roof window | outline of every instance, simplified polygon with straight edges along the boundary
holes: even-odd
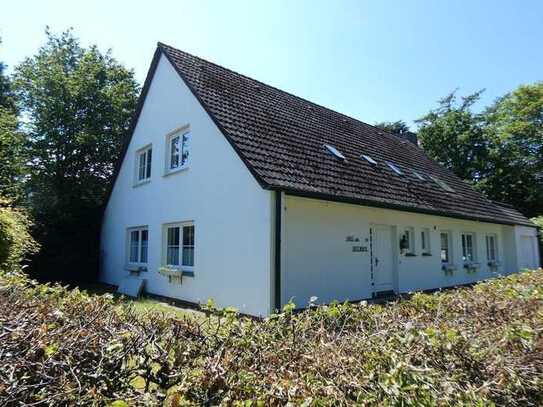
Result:
[[[340,152],[333,146],[331,145],[325,144],[324,147],[333,155],[340,160],[344,161],[345,160],[346,160],[345,156]]]
[[[371,157],[367,155],[363,154],[360,157],[364,159],[368,162],[373,165],[377,165],[377,162]]]
[[[442,188],[447,191],[450,192],[454,192],[454,190],[447,184],[443,181],[437,178],[430,175],[429,178],[431,179]]]
[[[413,175],[418,179],[422,181],[426,180],[425,179],[423,176],[423,175],[416,171],[413,171]]]
[[[403,175],[403,172],[394,164],[390,162],[387,162],[387,165],[398,175]]]

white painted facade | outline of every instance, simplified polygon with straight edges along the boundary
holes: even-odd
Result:
[[[275,198],[278,193],[263,189],[165,57],[161,56],[104,215],[101,243],[101,280],[117,285],[131,273],[128,264],[128,234],[131,228],[145,227],[148,232],[148,256],[146,268],[137,278],[144,279],[146,292],[198,303],[212,299],[220,306],[233,306],[246,314],[267,315],[275,308],[275,259],[280,258],[280,302],[284,305],[290,298],[302,308],[313,295],[321,302],[352,300],[371,298],[376,291],[393,291],[398,293],[464,284],[537,266],[539,261],[535,228],[507,226],[296,197],[281,193],[281,243],[276,249]],[[193,276],[183,276],[181,283],[172,280],[158,272],[164,264],[165,224],[190,222],[195,228]],[[190,162],[187,168],[171,173],[166,172],[168,136],[181,127],[191,132]],[[476,262],[481,266],[470,274],[463,268],[461,233],[473,233]],[[137,151],[152,146],[151,176],[148,181],[136,185]],[[451,235],[450,264],[457,267],[451,272],[443,272],[440,257],[440,234],[444,230]],[[485,238],[488,234],[496,237],[499,266],[494,271],[487,265]],[[399,237],[407,227],[414,235],[413,257],[400,253]],[[430,255],[422,256],[421,231],[428,231]]]
[[[148,254],[148,271],[140,273],[140,277],[146,280],[145,291],[152,293],[193,302],[206,302],[210,297],[220,306],[232,305],[249,314],[266,314],[270,312],[271,236],[272,193],[262,189],[245,165],[167,60],[163,55],[158,65],[132,138],[105,212],[101,241],[102,261],[101,279],[105,282],[117,285],[130,273],[127,269],[127,228],[147,225],[149,233]],[[195,248],[194,277],[183,277],[181,284],[172,284],[167,277],[158,273],[162,263],[163,225],[167,223],[193,221],[195,228]],[[188,168],[165,176],[166,137],[172,130],[190,125],[191,136],[191,154]],[[152,143],[153,154],[151,180],[135,187],[136,151]]]

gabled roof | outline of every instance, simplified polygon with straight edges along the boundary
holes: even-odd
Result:
[[[345,202],[496,223],[534,225],[519,213],[495,204],[446,169],[429,158],[413,143],[365,123],[316,104],[161,43],[160,42],[152,65],[156,66],[158,53],[163,53],[206,110],[262,187],[298,195]],[[346,159],[338,159],[324,145],[335,147]],[[448,185],[455,192],[449,192],[432,180],[430,176]],[[401,176],[390,169],[386,162],[391,162],[403,172]],[[377,166],[361,158],[362,153],[377,161]],[[423,182],[412,171],[423,175]],[[146,93],[150,72],[142,96]],[[139,115],[140,105],[135,118]]]

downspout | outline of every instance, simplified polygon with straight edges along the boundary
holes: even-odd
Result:
[[[275,231],[274,238],[275,240],[274,245],[275,249],[274,270],[274,310],[281,310],[281,236],[282,232],[281,228],[282,218],[282,191],[275,191]]]

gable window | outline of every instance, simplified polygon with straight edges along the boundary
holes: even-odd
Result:
[[[450,232],[441,232],[440,235],[440,252],[441,262],[444,263],[450,263],[452,257],[451,254],[451,243]]]
[[[405,228],[401,237],[400,242],[400,249],[403,255],[404,254],[408,256],[413,255],[414,255],[414,233],[413,228],[409,227],[410,228]]]
[[[428,228],[423,228],[421,231],[421,243],[422,255],[426,255],[427,256],[431,254],[430,245],[430,232]]]
[[[150,145],[137,151],[136,156],[136,183],[141,183],[150,180],[151,175],[152,157],[152,146]]]
[[[146,265],[148,260],[148,244],[149,236],[147,227],[139,227],[137,228],[129,228],[128,231],[128,257],[127,255],[129,265]]]
[[[190,157],[190,149],[191,133],[186,129],[182,131],[177,131],[168,135],[167,138],[166,173],[172,172],[186,168],[188,166]]]
[[[486,237],[486,244],[487,260],[490,262],[495,262],[498,260],[497,245],[497,238],[495,234],[488,234]]]
[[[472,233],[462,233],[462,258],[465,263],[469,263],[475,261],[475,250],[474,246],[475,242],[475,235]]]
[[[170,224],[165,227],[165,262],[166,266],[191,270],[194,266],[195,232],[195,226],[191,223],[181,223],[177,224]]]

